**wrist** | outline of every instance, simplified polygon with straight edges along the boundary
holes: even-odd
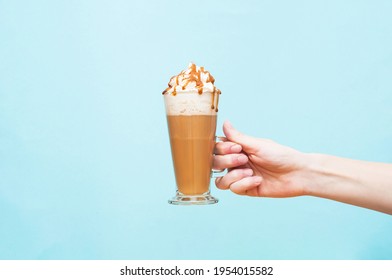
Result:
[[[303,182],[304,194],[307,195],[320,197],[324,197],[328,196],[326,192],[328,191],[327,187],[331,185],[336,185],[343,179],[341,175],[339,175],[337,171],[334,167],[336,167],[333,163],[334,157],[322,154],[312,153],[308,153],[304,155],[305,161],[303,172]]]
[[[360,181],[357,174],[359,174],[355,164],[353,164],[353,160],[345,159],[329,155],[311,153],[306,155],[307,161],[306,170],[306,180],[304,186],[304,192],[308,195],[319,197],[334,199],[338,196],[344,197],[348,195],[347,191],[360,184]]]

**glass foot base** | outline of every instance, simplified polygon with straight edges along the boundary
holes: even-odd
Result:
[[[177,194],[177,195],[167,202],[171,203],[169,204],[178,205],[203,205],[214,204],[218,202],[218,199],[215,198],[208,193],[209,194],[195,195],[185,195],[178,193]]]

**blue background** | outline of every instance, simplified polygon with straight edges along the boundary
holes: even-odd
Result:
[[[230,119],[237,128],[253,136],[270,138],[305,152],[318,152],[365,160],[392,162],[392,1],[386,1],[115,1],[0,1],[0,259],[392,259],[392,218],[388,215],[323,199],[308,197],[284,199],[249,198],[218,190],[213,186],[212,193],[221,200],[217,205],[201,207],[175,207],[167,203],[175,188],[162,94],[171,76],[181,71],[191,61],[206,67],[216,77],[216,85],[222,90],[218,134],[225,119]]]

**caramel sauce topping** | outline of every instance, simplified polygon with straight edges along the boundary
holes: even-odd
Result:
[[[213,91],[211,95],[211,109],[218,112],[218,102],[221,91],[215,87],[214,83],[215,81],[214,77],[210,73],[210,72],[205,70],[204,67],[198,67],[193,63],[189,63],[188,69],[181,71],[178,75],[171,77],[171,78],[168,84],[168,88],[163,91],[162,94],[171,93],[174,97],[177,93],[177,87],[180,86],[183,91],[194,89],[196,89],[198,94],[202,94],[206,83],[210,83],[213,88]],[[210,90],[207,91],[210,92]]]

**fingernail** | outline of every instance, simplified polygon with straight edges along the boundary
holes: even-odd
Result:
[[[233,127],[230,121],[226,120],[226,124],[228,128],[233,128]]]
[[[262,180],[263,179],[259,176],[257,176],[256,178],[255,176],[254,183],[256,185],[257,185],[261,184]]]
[[[235,153],[239,153],[242,149],[243,148],[239,145],[237,144],[233,144],[235,145],[231,146],[230,151],[231,149],[231,152]]]
[[[241,164],[243,164],[247,162],[247,157],[246,156],[241,154],[241,156],[240,154],[237,158],[237,161]]]
[[[245,170],[244,171],[244,175],[248,177],[253,175],[253,170],[251,169],[247,169]]]

